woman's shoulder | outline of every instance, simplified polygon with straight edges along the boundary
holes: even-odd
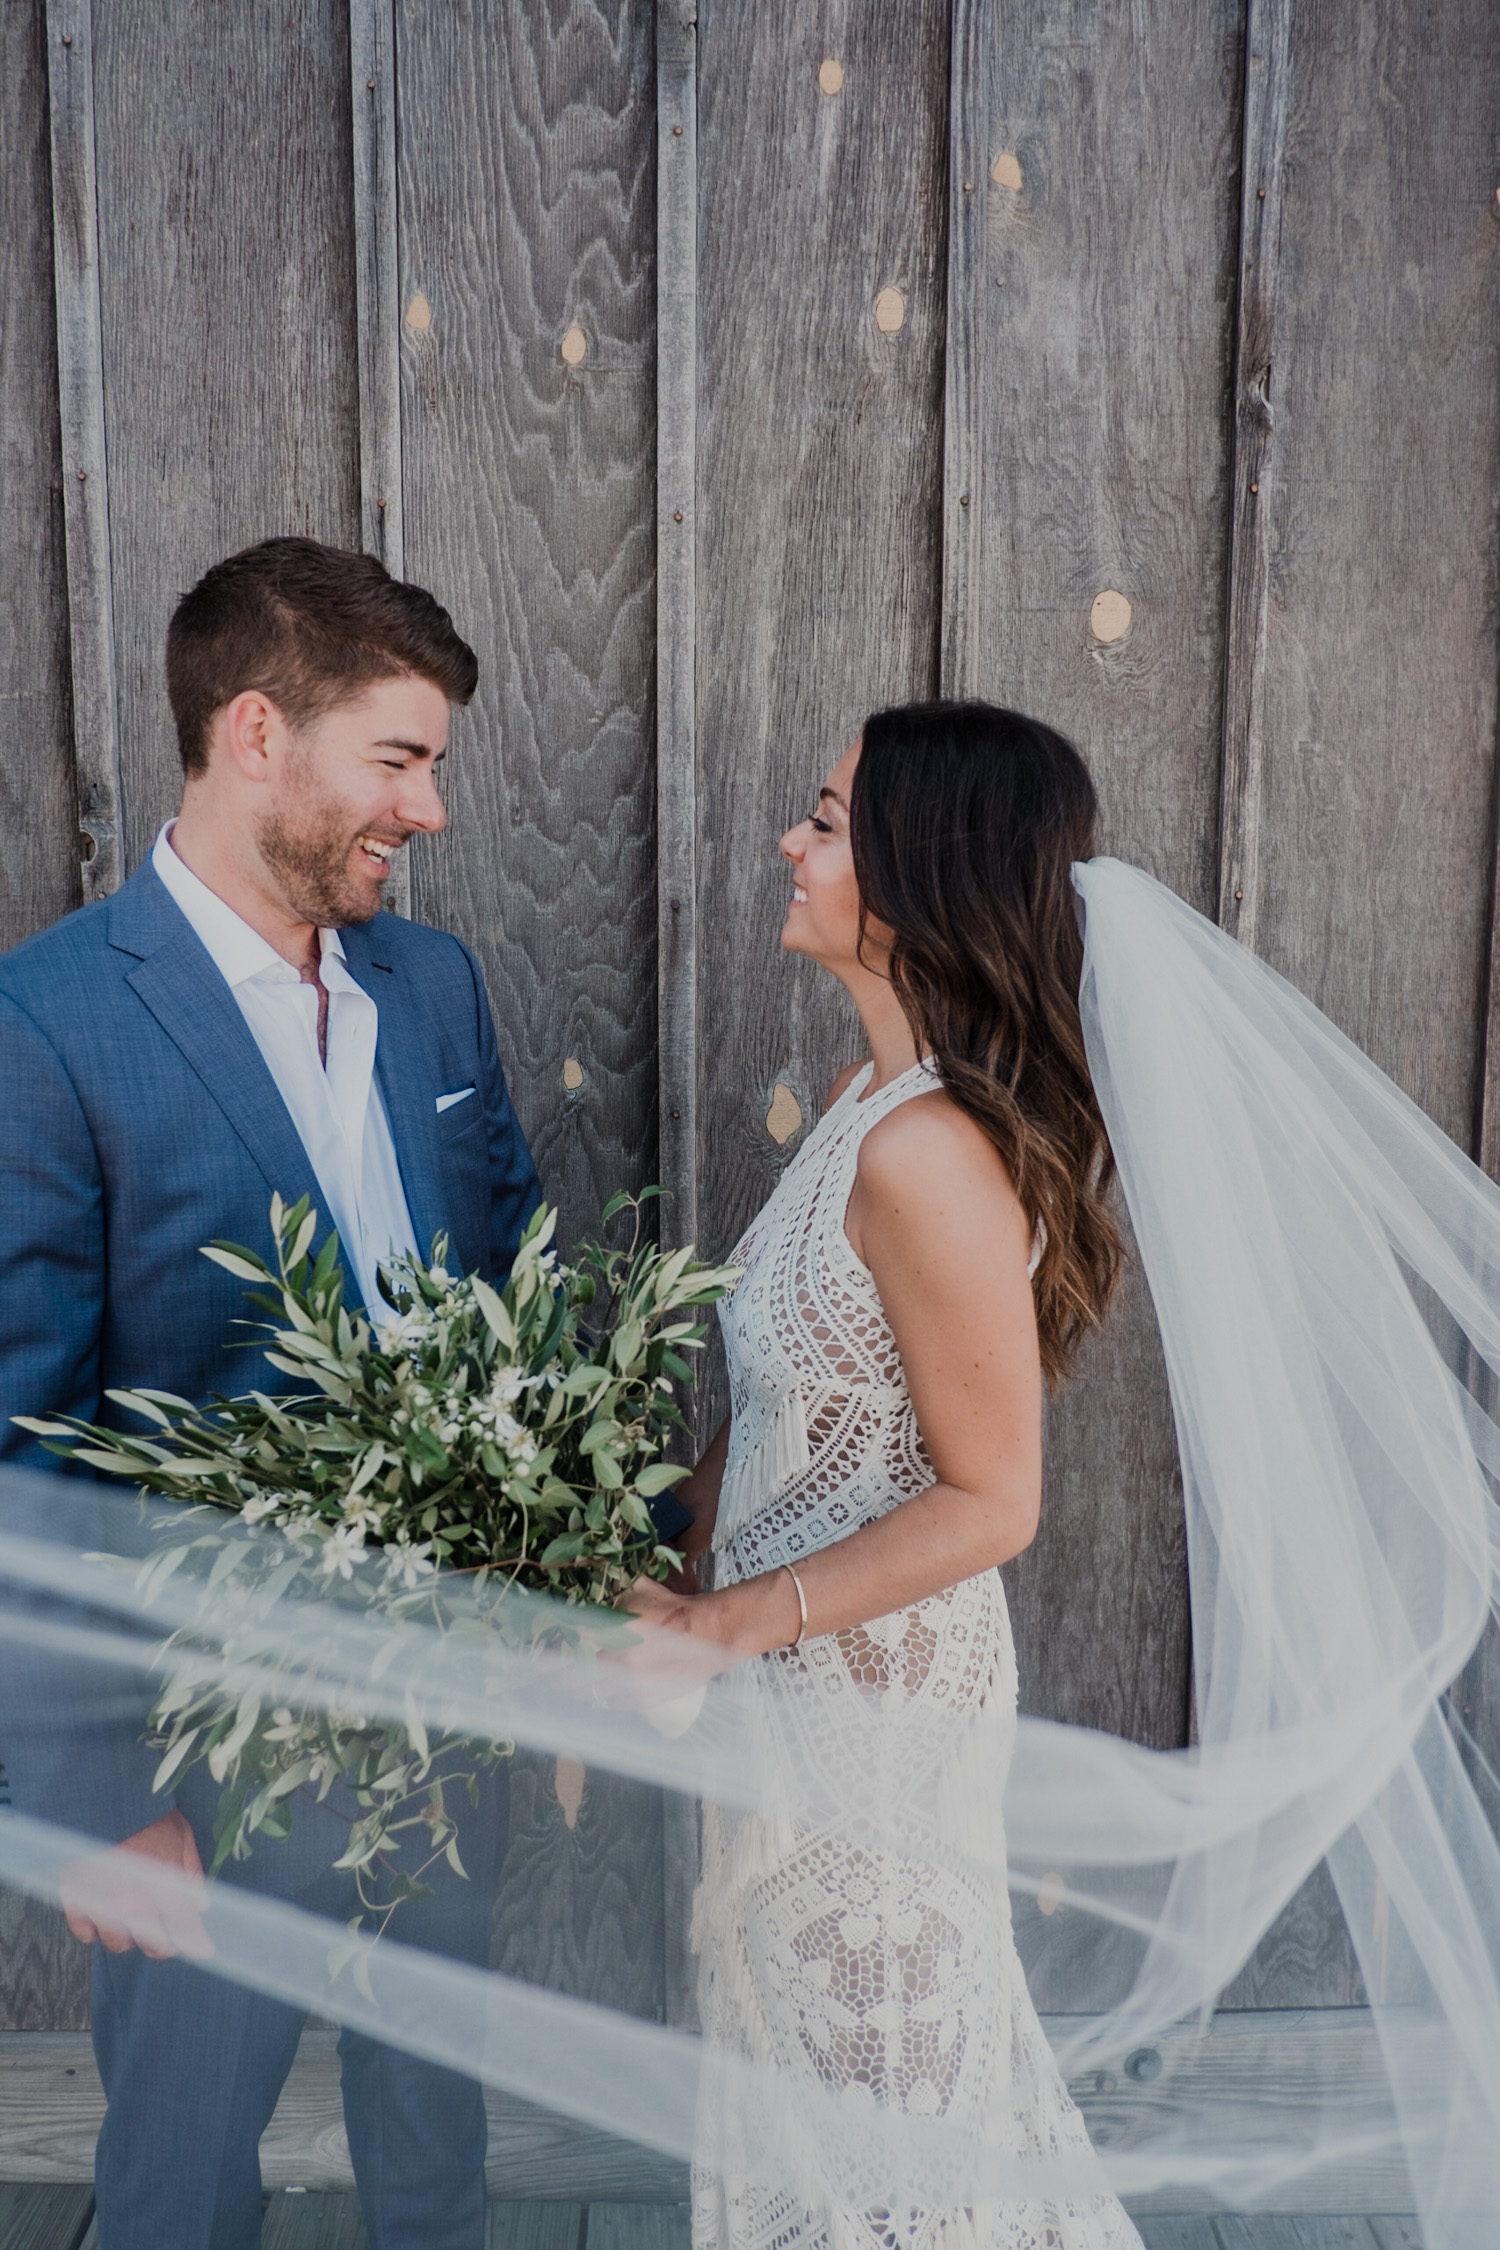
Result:
[[[1006,1165],[988,1134],[938,1086],[930,1091],[912,1095],[872,1125],[861,1143],[858,1161],[859,1182],[867,1191],[895,1193],[939,1180],[973,1189],[984,1189],[1014,1200],[1014,1188]]]

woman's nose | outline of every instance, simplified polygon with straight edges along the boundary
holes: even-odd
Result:
[[[805,839],[802,832],[806,824],[802,821],[785,832],[780,841],[779,848],[783,856],[793,863],[799,863],[805,849]]]

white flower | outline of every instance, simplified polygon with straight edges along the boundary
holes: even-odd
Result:
[[[277,1514],[284,1504],[281,1495],[258,1494],[246,1501],[242,1512],[243,1521],[248,1525],[253,1525]]]
[[[386,1548],[384,1577],[387,1584],[399,1584],[408,1590],[418,1584],[421,1578],[436,1569],[431,1557],[431,1542],[412,1544],[404,1539]]]
[[[347,1580],[352,1578],[354,1566],[365,1559],[363,1531],[346,1523],[334,1529],[327,1539],[320,1561],[320,1569],[324,1575],[337,1574]]]

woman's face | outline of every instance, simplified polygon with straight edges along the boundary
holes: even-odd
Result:
[[[781,937],[782,948],[805,954],[841,977],[858,970],[860,904],[850,842],[849,805],[861,746],[857,741],[846,751],[823,784],[816,809],[784,834],[779,847],[792,872],[793,892]],[[867,964],[879,963],[878,925],[869,926],[865,951]]]

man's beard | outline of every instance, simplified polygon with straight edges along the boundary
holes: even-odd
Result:
[[[366,923],[381,910],[381,895],[373,882],[361,885],[348,864],[355,837],[346,826],[348,815],[310,789],[299,793],[297,807],[301,819],[290,819],[282,808],[271,809],[257,827],[256,840],[263,861],[280,883],[288,904],[300,918],[326,929]]]

